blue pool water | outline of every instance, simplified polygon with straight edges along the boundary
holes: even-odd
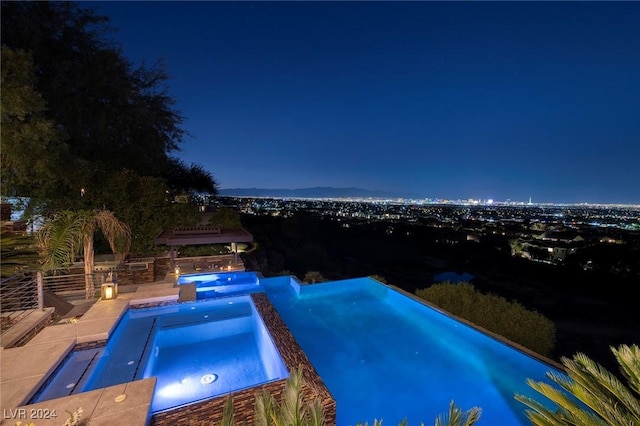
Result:
[[[157,380],[151,407],[153,413],[274,380],[288,377],[288,373],[252,301],[250,296],[236,296],[153,308],[127,310],[105,347],[72,352],[55,374],[30,402],[36,402],[155,376]]]
[[[241,294],[247,294],[264,291],[256,274],[252,272],[230,272],[226,273],[206,273],[182,275],[178,278],[177,285],[192,284],[196,284],[196,300],[202,300],[217,297]]]
[[[383,419],[384,424],[394,425],[406,417],[409,425],[431,424],[438,415],[447,411],[451,400],[464,410],[478,405],[483,411],[478,425],[530,425],[524,414],[524,406],[513,398],[515,393],[526,394],[540,401],[540,396],[526,384],[526,379],[546,380],[545,373],[553,368],[437,311],[369,278],[365,278],[302,286],[298,286],[287,277],[261,279],[269,298],[320,375],[337,402],[337,425],[343,426]]]

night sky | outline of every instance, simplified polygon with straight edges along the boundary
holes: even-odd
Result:
[[[222,188],[257,187],[263,188],[356,187],[433,198],[515,200],[541,202],[640,203],[640,2],[131,2],[81,2],[110,18],[115,31],[112,36],[133,63],[164,61],[170,76],[168,91],[177,101],[175,106],[185,118],[183,128],[190,133],[178,156],[188,164],[195,162],[211,172]]]

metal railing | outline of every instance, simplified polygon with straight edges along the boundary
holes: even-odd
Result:
[[[92,299],[99,298],[100,285],[106,281],[107,273],[96,273],[88,275],[94,286],[94,293],[87,298],[85,274],[57,275],[44,276],[40,273],[29,273],[16,275],[0,280],[0,307],[3,315],[15,312],[37,309],[44,310],[44,291],[48,290],[67,300]]]
[[[107,273],[98,272],[89,275],[81,274],[57,275],[51,275],[43,277],[44,290],[48,290],[65,299],[91,299],[99,297],[99,292],[101,284],[105,282]],[[85,277],[92,282],[94,290],[94,294],[90,295],[86,295],[86,281]]]
[[[44,309],[43,294],[43,286],[42,275],[38,273],[30,273],[11,276],[0,281],[0,304],[3,312],[12,312],[31,309]]]

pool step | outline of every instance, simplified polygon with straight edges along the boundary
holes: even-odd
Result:
[[[82,391],[82,389],[90,373],[94,368],[104,350],[104,346],[98,348],[86,349],[71,352],[59,367],[41,387],[31,399],[30,404],[71,395]]]
[[[140,375],[148,358],[148,348],[158,327],[158,322],[156,318],[151,317],[137,320],[135,326],[119,328],[116,335],[112,336],[104,352],[96,365],[95,370],[90,381],[85,384],[83,391],[91,390],[128,382],[141,377],[135,377]]]

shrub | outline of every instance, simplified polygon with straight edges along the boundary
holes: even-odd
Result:
[[[305,283],[312,284],[324,282],[328,281],[320,272],[316,271],[308,271],[305,275],[303,281]]]
[[[214,244],[210,245],[206,245],[184,246],[179,248],[180,257],[192,257],[205,256],[220,255],[231,254],[230,250],[226,246],[219,244]]]

